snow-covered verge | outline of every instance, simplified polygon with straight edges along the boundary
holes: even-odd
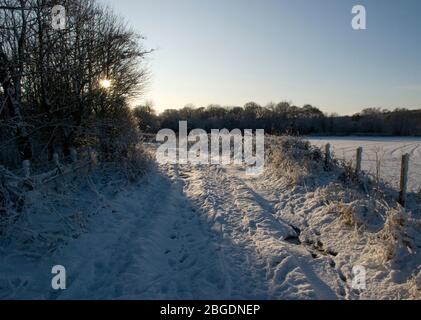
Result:
[[[406,210],[396,203],[397,193],[382,183],[376,183],[366,176],[354,177],[351,168],[333,162],[327,171],[320,149],[313,147],[307,142],[298,138],[285,137],[273,139],[270,145],[268,167],[263,177],[252,180],[254,186],[275,204],[275,217],[288,221],[300,229],[299,237],[301,245],[311,251],[317,259],[324,256],[332,259],[334,268],[341,274],[341,278],[348,283],[353,277],[352,270],[353,266],[363,266],[367,272],[367,289],[355,294],[360,298],[366,299],[381,298],[420,298],[421,280],[421,199],[420,194],[413,193],[409,195],[409,201]]]
[[[335,162],[326,170],[321,152],[298,138],[268,138],[267,163],[263,176],[247,176],[244,167],[207,165],[151,165],[145,175],[137,182],[127,183],[128,179],[111,167],[66,181],[66,188],[59,185],[34,192],[23,216],[2,238],[0,248],[0,298],[20,299],[306,299],[419,299],[421,286],[420,254],[421,240],[421,226],[420,197],[410,193],[408,209],[397,207],[394,191],[363,176],[355,178],[350,170]],[[58,264],[65,266],[67,274],[67,290],[56,291],[51,288],[51,267]],[[365,291],[352,288],[354,266],[362,266],[367,270]]]
[[[1,180],[0,198],[0,297],[19,298],[19,290],[23,289],[30,283],[39,279],[46,270],[51,272],[51,267],[38,273],[38,267],[50,259],[59,251],[78,239],[89,231],[97,216],[102,214],[107,208],[107,198],[115,196],[144,174],[150,164],[150,157],[140,146],[136,155],[132,154],[130,158],[118,162],[102,161],[89,162],[82,161],[72,164],[60,164],[60,168],[48,172],[49,179],[40,179],[44,175],[31,176],[28,180],[15,175],[16,181]]]

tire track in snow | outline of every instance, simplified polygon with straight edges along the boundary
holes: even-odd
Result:
[[[275,299],[340,299],[344,294],[338,274],[324,261],[316,261],[304,247],[294,245],[285,241],[288,237],[297,236],[293,228],[283,221],[273,217],[270,203],[260,196],[239,177],[214,167],[185,166],[184,170],[187,182],[186,194],[200,204],[203,214],[207,215],[209,222],[218,225],[222,223],[220,230],[221,236],[235,243],[243,252],[243,256],[247,257],[248,265],[244,265],[244,269],[249,268],[252,274],[256,275],[256,281],[263,281],[262,290],[266,290],[264,298]]]
[[[184,181],[185,185],[184,189],[187,196],[195,201],[196,205],[197,211],[203,222],[211,230],[215,242],[219,243],[219,256],[223,271],[229,281],[228,287],[230,299],[268,299],[268,290],[265,279],[265,273],[260,271],[263,266],[260,261],[256,261],[256,256],[246,254],[245,244],[235,238],[230,237],[230,232],[239,227],[226,221],[232,215],[231,209],[221,205],[221,199],[220,194],[211,191],[224,186],[218,186],[219,181],[202,179],[201,173],[206,171],[206,166],[198,166],[199,170],[194,170],[189,166],[182,166],[180,170],[180,176]]]
[[[182,186],[179,176],[178,168],[174,165],[166,169],[169,176],[173,181],[170,187],[170,202],[166,204],[164,209],[167,213],[162,215],[154,221],[149,239],[142,248],[145,253],[143,261],[146,269],[145,274],[149,274],[152,281],[145,281],[146,286],[143,290],[142,298],[199,299],[229,298],[229,282],[219,256],[219,247],[217,242],[213,241],[212,236],[198,218],[190,202],[182,193]],[[167,188],[162,192],[168,192]]]

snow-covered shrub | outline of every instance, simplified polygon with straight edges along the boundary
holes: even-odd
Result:
[[[400,265],[400,260],[405,260],[406,256],[410,255],[414,250],[414,246],[411,240],[406,233],[407,228],[408,216],[407,212],[401,207],[390,208],[387,213],[386,221],[382,230],[375,234],[375,238],[379,240],[383,245],[384,250],[383,253],[383,262],[387,262],[390,261],[396,265]]]
[[[131,181],[145,172],[149,158],[141,145],[141,141],[137,124],[133,115],[128,107],[122,107],[107,116],[97,117],[85,125],[86,127],[77,138],[75,144],[80,147],[94,149],[98,154],[99,160],[102,164],[107,163],[110,167],[114,167],[115,170],[123,170]]]
[[[139,142],[139,132],[132,116],[128,109],[121,112],[117,112],[113,115],[109,115],[105,117],[97,117],[92,123],[88,124],[88,129],[90,141],[94,143],[93,147],[97,148],[101,158],[107,161],[119,160],[127,157],[128,153],[134,149]]]
[[[47,183],[38,184],[34,190],[25,190],[17,185],[11,190],[9,184],[3,185],[0,172],[0,242],[4,244],[12,241],[18,245],[25,245],[29,248],[43,248],[47,250],[54,250],[58,245],[78,236],[87,230],[90,216],[98,212],[103,212],[103,193],[113,197],[128,184],[138,179],[148,168],[150,158],[144,150],[140,142],[137,126],[133,119],[129,109],[121,109],[120,112],[115,112],[113,117],[94,118],[80,130],[74,140],[74,146],[78,151],[78,161],[73,168],[73,162],[60,156],[59,161],[67,168],[64,174],[59,175]],[[94,151],[98,161],[96,165],[92,165],[89,150]]]
[[[76,238],[87,230],[87,225],[90,217],[96,213],[101,204],[101,200],[96,191],[97,185],[89,175],[76,171],[69,174],[66,179],[61,177],[24,194],[24,204],[21,211],[17,214],[13,207],[9,210],[8,218],[2,226],[0,237],[0,246],[12,246],[19,250],[40,254],[46,251],[52,251],[62,244]]]
[[[7,184],[6,176],[7,170],[0,166],[0,236],[4,234],[6,228],[14,222],[22,211],[24,207],[25,202],[25,198],[24,191],[18,187],[14,186],[13,187]]]
[[[10,202],[7,190],[6,189],[2,178],[0,175],[0,235],[2,232],[2,226],[4,225],[7,220],[7,215],[9,214],[10,206]]]
[[[288,181],[292,185],[302,185],[306,187],[312,186],[316,189],[322,187],[326,187],[324,194],[325,198],[329,193],[334,196],[331,201],[337,200],[336,194],[341,193],[341,200],[344,196],[348,202],[361,199],[369,195],[376,199],[385,199],[389,205],[396,204],[394,191],[383,183],[373,181],[368,175],[363,172],[357,174],[351,163],[340,161],[334,158],[330,159],[328,169],[326,166],[325,156],[321,150],[300,137],[284,136],[279,137],[269,137],[266,160],[267,164],[266,174],[275,175]]]
[[[10,132],[9,128],[5,128],[0,125],[0,140],[2,145],[0,148],[0,163],[5,166],[9,168],[13,168],[20,164],[17,145],[13,139],[14,137]]]
[[[281,136],[279,137],[269,137],[267,140],[267,162],[271,169],[289,180],[291,185],[302,184],[309,177],[322,170],[323,166],[323,156],[320,150],[314,147],[307,141],[299,137],[287,136]]]
[[[340,218],[346,225],[350,225],[351,226],[356,224],[357,223],[355,217],[355,209],[352,205],[338,202],[340,203],[338,203],[332,204],[329,209],[329,211],[333,211],[338,214]]]
[[[343,183],[333,182],[324,187],[318,187],[315,191],[315,197],[319,198],[326,207],[325,210],[326,214],[331,213],[336,215],[344,226],[362,228],[367,231],[374,232],[382,229],[384,221],[383,217],[387,214],[388,206],[385,206],[382,202],[375,199],[366,197],[356,189],[344,187]]]
[[[410,281],[409,282],[410,288],[409,290],[412,298],[417,300],[421,300],[421,267],[414,275]]]

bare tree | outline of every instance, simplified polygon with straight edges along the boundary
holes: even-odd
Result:
[[[62,30],[55,30],[51,24],[51,9],[56,3],[51,0],[0,0],[0,79],[1,83],[0,132],[2,136],[0,147],[7,148],[11,144],[17,144],[21,160],[40,157],[46,149],[50,159],[55,149],[59,148],[67,155],[71,146],[88,140],[83,137],[89,136],[90,141],[105,139],[104,137],[91,138],[100,131],[93,124],[107,123],[110,127],[110,121],[103,120],[119,116],[128,119],[123,113],[130,113],[126,103],[131,97],[141,94],[148,80],[148,71],[143,65],[143,60],[150,51],[144,49],[141,44],[143,39],[132,30],[119,18],[94,0],[65,0],[61,3],[66,9],[66,27]],[[107,81],[109,87],[101,86],[102,81]]]

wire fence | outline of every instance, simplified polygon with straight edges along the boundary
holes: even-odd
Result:
[[[375,178],[383,181],[387,183],[392,187],[400,191],[401,196],[405,197],[406,192],[420,192],[419,178],[415,173],[421,173],[421,163],[412,162],[409,154],[403,154],[401,158],[398,157],[386,158],[381,149],[359,148],[351,147],[339,148],[326,144],[322,150],[324,150],[326,158],[333,159],[349,163],[357,171],[364,171]],[[71,149],[70,154],[65,157],[56,153],[53,155],[53,159],[49,161],[40,161],[36,162],[24,161],[21,167],[13,170],[9,170],[0,165],[0,176],[2,183],[14,187],[25,185],[31,188],[44,184],[56,179],[61,176],[74,172],[82,168],[95,166],[98,162],[98,157],[96,151],[92,149],[85,149],[79,150]],[[143,144],[152,144],[156,143],[156,134],[152,134],[142,133],[140,139]]]
[[[21,187],[26,186],[32,189],[36,187],[47,183],[69,173],[73,173],[83,168],[96,166],[98,162],[98,157],[96,151],[92,149],[80,150],[79,152],[72,148],[69,156],[60,158],[57,153],[54,154],[52,161],[44,162],[32,163],[28,160],[23,160],[21,169],[9,170],[2,166],[0,166],[0,178],[2,179],[2,183],[10,187]]]
[[[415,170],[419,170],[420,164],[410,162],[411,156],[409,153],[402,154],[401,157],[386,158],[385,153],[379,148],[370,149],[366,150],[362,147],[354,148],[350,147],[341,149],[343,156],[337,156],[338,152],[333,149],[330,143],[327,143],[324,148],[327,161],[331,158],[347,163],[355,168],[357,174],[362,170],[371,176],[376,180],[388,184],[393,188],[399,190],[399,196],[398,201],[405,207],[407,192],[421,192],[419,181],[419,177],[410,174]]]
[[[404,153],[391,157],[386,155],[385,152],[376,150],[368,147],[364,147],[361,162],[361,166],[364,171],[377,179],[382,180],[394,188],[399,188],[400,186],[401,166],[402,156],[408,154],[409,158],[408,177],[408,190],[412,192],[421,192],[421,163],[419,163],[415,157],[408,153]],[[332,154],[335,159],[355,165],[356,163],[356,148],[347,148],[345,149],[332,147]]]

